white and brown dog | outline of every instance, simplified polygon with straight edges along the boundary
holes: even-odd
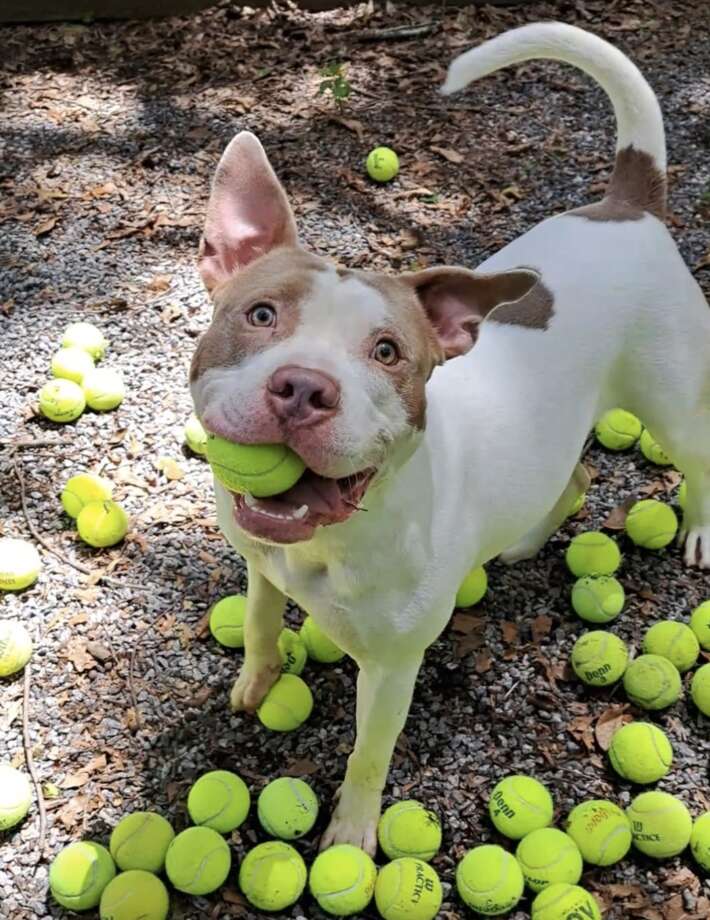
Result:
[[[686,564],[710,569],[710,309],[664,225],[666,159],[662,118],[655,96],[633,63],[606,42],[570,25],[531,24],[500,36],[454,60],[443,91],[447,93],[508,64],[539,57],[567,61],[592,75],[609,94],[619,122],[616,165],[604,200],[545,221],[474,270],[444,266],[397,277],[345,270],[301,249],[288,200],[254,135],[238,134],[225,150],[214,179],[200,256],[200,272],[214,300],[214,317],[194,356],[190,381],[197,413],[207,430],[240,443],[285,442],[303,458],[308,470],[291,490],[268,500],[233,494],[215,482],[219,523],[231,545],[247,559],[249,580],[245,662],[230,696],[235,709],[255,709],[281,670],[277,642],[287,595],[300,605],[359,665],[356,742],[324,845],[347,841],[374,852],[382,791],[395,743],[405,721],[422,656],[450,619],[457,587],[469,569],[501,554],[509,561],[533,555],[561,522],[585,482],[578,460],[587,434],[601,412],[621,404],[642,418],[685,474],[688,492],[683,536]]]

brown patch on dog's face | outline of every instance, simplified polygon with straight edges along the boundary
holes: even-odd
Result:
[[[617,153],[615,165],[605,197],[599,202],[581,207],[567,213],[571,215],[583,217],[589,220],[614,222],[640,219],[648,212],[661,220],[665,220],[667,184],[665,175],[660,171],[649,154],[629,146]]]

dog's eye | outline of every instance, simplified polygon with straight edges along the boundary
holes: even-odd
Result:
[[[276,311],[271,305],[264,303],[259,303],[254,306],[248,311],[247,316],[248,322],[252,325],[260,327],[270,327],[275,325],[276,321]]]
[[[388,339],[380,339],[374,347],[372,355],[375,360],[385,365],[391,366],[397,363],[400,357],[399,350],[394,342]]]

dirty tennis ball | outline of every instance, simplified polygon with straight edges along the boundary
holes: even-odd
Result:
[[[623,682],[625,692],[632,703],[646,710],[656,710],[668,707],[679,699],[682,687],[680,675],[676,667],[667,659],[658,655],[644,654],[635,659],[627,668]]]
[[[84,542],[96,548],[100,548],[112,546],[120,542],[125,536],[128,530],[129,522],[127,514],[119,504],[111,500],[106,500],[101,502],[91,502],[84,506],[79,513],[76,520],[79,535]]]
[[[656,465],[663,466],[667,466],[672,465],[672,461],[665,452],[648,429],[644,429],[640,437],[639,444],[641,451],[648,461]]]
[[[658,655],[668,659],[682,674],[694,666],[697,661],[700,651],[700,646],[697,638],[690,626],[680,622],[667,620],[655,624],[646,632],[643,642],[643,653]]]
[[[76,518],[84,506],[91,502],[100,502],[111,499],[114,487],[110,481],[96,474],[87,473],[74,475],[68,480],[61,494],[61,502],[66,513],[72,518]]]
[[[697,638],[702,649],[706,651],[710,651],[710,601],[705,601],[693,610],[690,620],[690,626]],[[2,587],[2,575],[0,572],[0,587]]]
[[[96,361],[102,358],[108,346],[108,342],[101,331],[95,325],[85,322],[77,322],[71,324],[66,328],[61,343],[64,348],[76,347],[88,352]]]
[[[70,910],[82,911],[97,907],[100,901],[103,891],[116,875],[114,862],[108,850],[102,845],[89,841],[78,841],[68,845],[53,859],[49,871],[49,887],[55,901],[60,905]]]
[[[589,575],[613,575],[619,567],[621,562],[621,554],[615,541],[607,535],[597,531],[588,531],[574,537],[571,541],[565,556],[566,563],[571,573],[578,578]]]
[[[696,862],[704,869],[710,873],[710,812],[706,812],[695,821],[692,829],[690,843],[691,851]]]
[[[395,178],[399,171],[399,160],[395,151],[388,147],[376,147],[368,155],[366,161],[366,169],[370,178],[378,182],[383,183],[390,181]]]
[[[196,415],[192,414],[185,425],[183,435],[185,443],[193,453],[203,456],[206,454],[207,438],[207,434],[201,423]]]
[[[11,676],[23,669],[32,655],[33,647],[31,638],[27,630],[22,623],[16,620],[0,621],[0,678]]]
[[[657,550],[663,548],[673,541],[678,529],[678,519],[673,509],[668,505],[653,499],[645,499],[634,504],[629,511],[625,523],[625,529],[628,536],[637,546],[647,549]]]
[[[106,886],[101,897],[99,912],[100,920],[156,920],[166,920],[170,908],[168,891],[162,881],[154,874],[141,870],[129,870],[118,875]]]
[[[277,645],[282,661],[282,673],[287,673],[300,675],[304,668],[308,657],[307,651],[304,643],[298,633],[289,628],[283,628],[277,641]]]
[[[310,716],[313,706],[313,699],[310,689],[300,677],[292,674],[282,674],[269,691],[257,710],[257,716],[265,727],[278,731],[291,731],[299,727]]]
[[[120,372],[107,368],[97,368],[86,374],[82,382],[82,386],[87,406],[96,411],[109,411],[115,409],[122,403],[125,396],[125,387]]]
[[[457,592],[455,602],[455,606],[459,608],[464,608],[472,606],[480,602],[486,593],[488,584],[486,570],[482,567],[477,567],[472,570],[466,575]]]
[[[246,818],[250,805],[250,793],[244,781],[235,773],[223,770],[215,770],[204,774],[193,784],[188,795],[187,809],[194,824],[207,827],[224,834],[228,833],[240,826]]]
[[[309,658],[321,663],[334,663],[340,661],[346,653],[329,638],[310,616],[307,616],[300,630],[299,635],[305,646]]]
[[[571,505],[567,514],[568,517],[572,517],[578,514],[584,506],[587,498],[586,492],[580,492],[574,500]]]
[[[490,818],[497,830],[509,838],[518,840],[534,830],[548,826],[552,822],[554,809],[552,797],[547,789],[542,783],[530,776],[516,774],[504,778],[494,787],[488,806]]]
[[[222,836],[214,829],[204,826],[187,828],[175,837],[168,848],[165,860],[165,871],[170,881],[175,888],[185,893],[195,895],[205,895],[218,889],[225,882],[231,867],[231,853],[228,845]]]
[[[62,378],[55,378],[44,385],[40,390],[38,395],[40,412],[47,418],[55,422],[66,423],[76,420],[82,413],[87,405],[82,387],[78,383]]]
[[[602,915],[597,902],[591,894],[581,887],[564,883],[557,883],[549,886],[539,893],[533,902],[531,920],[602,920]]]
[[[607,411],[600,419],[595,427],[596,440],[609,450],[618,451],[626,450],[634,445],[642,434],[642,425],[639,419],[631,413],[623,409],[618,408]]]
[[[585,621],[595,623],[608,623],[615,619],[622,611],[625,601],[625,592],[620,582],[612,576],[601,576],[588,576],[578,579],[572,590],[571,599],[572,606],[576,613]]]
[[[287,777],[283,777],[270,782],[260,793],[257,803],[258,818],[265,831],[272,836],[285,840],[293,840],[301,837],[310,831],[317,818],[319,806],[318,800],[312,789],[304,780]]]
[[[62,378],[81,384],[85,375],[94,369],[94,360],[85,350],[75,347],[62,348],[51,358],[51,370],[53,377]]]
[[[294,847],[281,841],[270,841],[257,846],[247,853],[239,868],[239,884],[242,891],[251,904],[259,910],[268,911],[277,911],[285,909],[295,903],[301,895],[305,887],[307,879],[307,870],[303,859]]]
[[[135,812],[122,818],[112,832],[109,845],[111,855],[120,870],[128,870],[139,869],[160,874],[164,865],[166,852],[175,835],[173,828],[167,820],[159,814],[151,812]]]
[[[644,722],[631,722],[621,727],[614,733],[609,750],[609,759],[614,770],[623,778],[635,783],[642,784],[655,782],[667,774],[672,764],[673,756],[672,746],[664,731],[652,723]]]
[[[377,908],[383,920],[432,920],[437,914],[441,905],[443,895],[439,877],[431,865],[421,860],[409,857],[403,857],[386,864],[379,872],[375,887],[375,900]]]
[[[645,855],[656,858],[667,858],[679,854],[689,844],[692,828],[692,819],[686,806],[678,799],[665,792],[651,791],[639,794],[625,810],[631,824],[633,845]]]
[[[439,850],[442,838],[441,825],[438,816],[416,800],[404,800],[396,803],[388,807],[379,819],[377,830],[378,841],[382,850],[388,858],[393,859],[407,856],[417,858],[428,862]]]
[[[33,584],[38,578],[42,565],[39,554],[33,545],[24,540],[13,538],[0,538],[0,590],[7,591],[20,591]]]
[[[697,670],[693,677],[691,685],[691,697],[695,705],[702,714],[706,716],[710,716],[710,663],[707,663]]]
[[[601,866],[608,866],[622,860],[631,847],[631,831],[629,821],[622,809],[612,802],[605,800],[590,800],[575,807],[569,814],[565,827],[566,832],[576,843],[584,860],[592,865]]]
[[[244,646],[244,627],[246,616],[247,598],[243,595],[229,595],[215,603],[210,613],[209,624],[210,631],[213,636],[221,645],[231,648],[240,648]]]
[[[628,658],[628,650],[625,644],[618,636],[606,631],[596,630],[582,635],[574,644],[570,660],[575,674],[586,684],[597,687],[606,686],[615,682],[623,676],[627,668]]]
[[[582,877],[583,861],[579,848],[571,836],[556,828],[547,827],[533,831],[522,839],[516,849],[516,858],[521,867],[527,886],[534,891],[539,891],[551,884],[558,882],[574,884]]]
[[[28,812],[32,801],[32,793],[29,781],[23,773],[8,764],[0,764],[0,832],[9,829],[21,822]]]
[[[305,465],[299,456],[283,444],[241,445],[209,433],[207,438],[206,455],[216,479],[229,490],[240,493],[249,493],[258,498],[271,496],[285,492],[297,482],[305,469]]]
[[[459,864],[456,871],[456,884],[459,895],[466,905],[476,912],[485,916],[496,916],[512,911],[522,896],[524,888],[524,877],[519,864],[513,855],[497,845],[482,845],[474,848],[467,853]]]
[[[309,890],[323,911],[336,916],[348,916],[363,911],[372,900],[377,876],[377,869],[369,855],[362,850],[350,844],[339,844],[329,848],[319,854],[311,867],[309,877]]]

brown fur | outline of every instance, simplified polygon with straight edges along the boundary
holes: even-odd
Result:
[[[666,214],[666,201],[667,185],[665,175],[658,169],[653,158],[647,153],[629,146],[617,153],[615,165],[605,197],[601,201],[575,209],[568,214],[596,221],[611,221],[640,220],[647,212],[664,221]]]
[[[554,314],[554,300],[552,292],[539,280],[529,291],[516,301],[501,304],[491,312],[489,319],[497,323],[520,326],[527,328],[541,330],[547,329]]]

